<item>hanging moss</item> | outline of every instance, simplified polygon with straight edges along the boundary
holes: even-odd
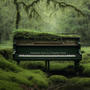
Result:
[[[56,41],[67,38],[70,39],[77,39],[80,37],[77,35],[66,35],[62,34],[58,35],[49,33],[35,32],[36,31],[32,32],[30,31],[32,30],[18,30],[14,32],[14,39],[24,39],[37,40],[44,40],[42,41],[46,40],[51,41],[49,40]]]

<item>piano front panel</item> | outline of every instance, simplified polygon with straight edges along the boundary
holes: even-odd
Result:
[[[35,60],[33,59],[40,60],[49,60],[47,59],[52,60],[61,60],[59,59],[66,60],[72,60],[79,59],[80,61],[81,57],[81,56],[79,52],[80,48],[79,46],[16,46],[15,53],[14,57],[17,59],[28,60],[30,59]]]
[[[54,55],[52,54],[56,55],[58,54],[61,55],[68,55],[75,54],[79,53],[79,48],[81,47],[75,46],[71,46],[73,47],[69,46],[68,47],[66,46],[61,46],[63,47],[57,46],[26,46],[28,47],[22,46],[17,46],[16,48],[16,52],[19,54],[24,54],[28,55],[26,54],[35,55],[39,55],[37,54],[44,55],[42,54],[49,55],[47,54]]]

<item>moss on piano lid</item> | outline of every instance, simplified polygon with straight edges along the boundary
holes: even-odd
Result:
[[[57,41],[62,39],[60,38],[73,38],[71,39],[75,38],[79,38],[81,36],[77,35],[68,35],[60,34],[60,35],[49,33],[45,33],[33,31],[33,32],[30,30],[18,30],[14,31],[14,38],[17,39],[25,39],[38,40],[52,40]]]

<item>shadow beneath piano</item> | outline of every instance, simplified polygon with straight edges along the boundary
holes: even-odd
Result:
[[[52,63],[51,63],[49,71],[46,71],[45,65],[43,61],[42,62],[40,61],[41,62],[37,61],[39,62],[35,61],[37,62],[30,61],[32,62],[26,61],[28,62],[21,62],[21,66],[26,69],[31,70],[41,70],[45,72],[48,76],[55,75],[62,75],[68,77],[81,76],[87,76],[83,74],[83,72],[85,68],[81,65],[79,66],[77,74],[74,66],[75,65],[66,65],[66,63],[57,64],[55,65]],[[61,65],[61,67],[58,67],[59,66]],[[56,68],[57,66],[58,68]],[[63,66],[63,67],[62,68],[62,66]]]
[[[82,76],[84,68],[83,66],[79,66],[77,73],[73,65],[69,65],[71,66],[68,66],[60,70],[58,69],[59,70],[54,69],[56,70],[50,70],[49,73],[50,77],[52,75],[63,75],[68,77],[81,76]]]

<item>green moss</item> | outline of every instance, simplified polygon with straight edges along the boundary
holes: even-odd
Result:
[[[8,40],[10,41],[5,41],[2,43],[0,43],[0,49],[9,49],[13,47],[13,43],[12,40]]]
[[[14,38],[17,39],[24,39],[37,40],[52,40],[57,41],[62,39],[60,38],[79,38],[79,36],[77,35],[57,35],[49,33],[35,32],[36,31],[32,32],[30,31],[32,30],[18,30],[14,32]]]
[[[76,71],[75,73],[74,63],[72,62],[64,61],[66,62],[61,63],[63,62],[50,62],[50,73],[55,74],[59,74],[69,76],[75,76],[76,74],[75,75]],[[41,61],[39,62],[34,61],[36,62],[32,61],[29,62],[30,61],[28,61],[26,62],[21,62],[21,67],[25,68],[26,69],[31,69],[29,70],[34,69],[34,70],[37,69],[45,70],[45,62],[42,61],[41,63]],[[81,76],[90,76],[90,64],[88,63],[86,64],[80,64],[80,66],[79,71]]]
[[[67,84],[65,84],[64,88],[61,90],[90,90],[90,78],[81,77],[83,78],[77,77],[73,77],[75,78],[69,79]]]
[[[21,68],[22,67],[26,69],[39,69],[44,70],[45,69],[45,65],[43,61],[29,61],[25,62],[21,62],[20,66],[21,64]]]
[[[29,86],[34,87],[34,85],[36,85],[40,88],[44,88],[48,87],[48,80],[45,74],[46,73],[41,72],[43,71],[37,70],[27,70],[20,67],[8,61],[2,56],[0,56],[0,69],[1,67],[0,72],[0,80],[7,80],[8,81],[17,83],[22,85],[23,84],[28,86],[29,88]]]
[[[69,66],[73,65],[72,62],[66,62],[66,61],[62,63],[60,62],[51,62],[50,69],[51,71],[55,70],[53,71],[58,70],[64,70],[64,69],[69,67]]]
[[[0,76],[0,80],[6,80],[11,82],[11,81],[22,85],[22,84],[33,87],[35,85],[36,85],[40,88],[44,88],[48,87],[48,80],[46,76],[42,71],[38,70],[34,71],[24,70],[21,72],[16,73],[8,71],[9,72],[3,71],[5,70],[0,70],[0,74],[1,72]]]
[[[88,46],[84,47],[82,47],[81,50],[85,53],[82,53],[82,61],[80,62],[85,63],[89,63],[90,61],[90,47]]]
[[[20,84],[21,85],[25,85],[29,87],[30,85],[30,87],[34,87],[36,85],[40,88],[47,88],[48,86],[48,80],[46,76],[42,73],[41,75],[39,72],[41,71],[37,71],[38,73],[35,73],[35,70],[34,72],[32,71],[25,70],[21,72],[17,73],[12,72],[8,72],[1,70],[0,71],[1,75],[0,73],[0,80],[6,80],[10,82],[14,82]]]
[[[53,84],[55,84],[66,83],[68,79],[66,77],[59,75],[54,75],[49,78],[50,79],[50,83]]]
[[[4,70],[9,71],[17,72],[22,70],[23,69],[14,64],[5,59],[1,54],[0,56],[0,68]]]
[[[82,75],[88,77],[86,76],[90,77],[90,64],[89,63],[87,64],[82,64],[83,68]]]
[[[0,76],[0,80],[6,80],[12,82],[10,81],[20,84],[24,84],[29,86],[30,85],[31,87],[32,83],[32,82],[27,79],[27,78],[22,75],[20,75],[19,73],[9,72],[11,71],[7,72],[6,72],[2,70],[0,70],[0,74],[1,72]]]
[[[8,59],[12,59],[13,57],[12,58],[13,49],[11,48],[1,48],[0,50],[0,54],[3,55],[4,58]]]
[[[24,77],[28,79],[26,80],[29,80],[30,81],[32,86],[36,85],[40,87],[41,88],[49,87],[48,86],[48,80],[46,76],[43,72],[39,70],[33,71],[34,70],[28,71],[30,70],[25,70],[22,72],[17,73],[19,74],[19,75]]]
[[[20,88],[20,85],[16,83],[4,80],[0,80],[0,90],[22,90],[24,89]]]
[[[84,78],[80,77],[82,78],[78,77],[77,77],[70,79],[70,81],[69,82],[74,85],[77,86],[82,86],[80,87],[88,86],[86,87],[90,86],[90,78],[86,77],[88,78]]]

